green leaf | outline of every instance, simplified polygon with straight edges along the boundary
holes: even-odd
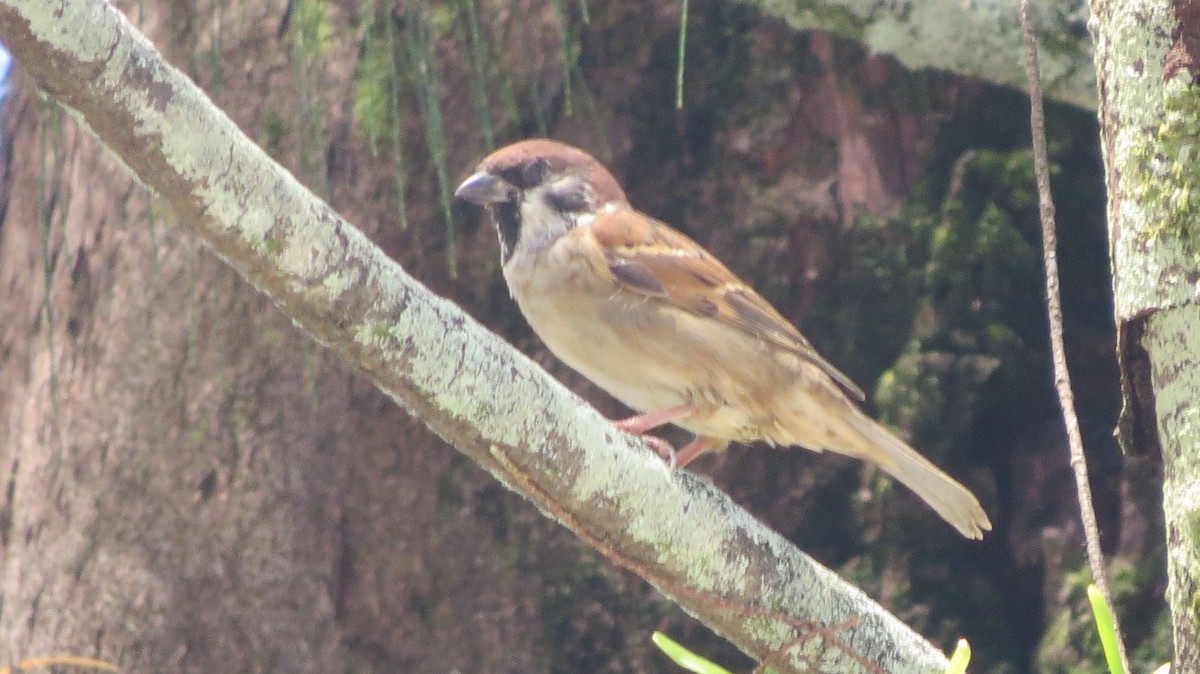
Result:
[[[947,668],[944,674],[965,674],[967,666],[971,657],[971,649],[969,644],[966,639],[959,639],[954,652],[951,657]]]
[[[1095,619],[1097,628],[1109,670],[1113,674],[1125,674],[1116,646],[1117,638],[1110,609],[1096,585],[1090,584],[1087,588],[1087,594]]]
[[[729,671],[712,662],[693,653],[661,632],[655,631],[652,636],[652,641],[670,658],[678,665],[696,674],[731,674]]]

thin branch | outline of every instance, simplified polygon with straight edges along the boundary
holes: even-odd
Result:
[[[689,0],[681,0],[679,33],[677,55],[676,87],[675,108],[681,110],[684,104],[684,79],[687,33],[687,26],[689,14]]]
[[[1026,50],[1026,71],[1031,108],[1031,124],[1032,146],[1042,225],[1047,302],[1055,383],[1066,427],[1071,458],[1070,462],[1074,472],[1086,541],[1087,553],[1095,584],[1113,611],[1113,625],[1117,635],[1117,645],[1124,672],[1130,670],[1112,596],[1108,587],[1107,576],[1092,499],[1085,455],[1065,355],[1059,276],[1056,252],[1055,209],[1051,193],[1046,143],[1045,124],[1036,41],[1029,12],[1028,0],[1020,0],[1020,15],[1022,32]]]

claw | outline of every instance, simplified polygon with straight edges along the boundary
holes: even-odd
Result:
[[[694,411],[690,403],[673,408],[638,415],[614,422],[618,429],[632,434],[641,436],[646,445],[666,461],[671,475],[696,455],[685,455],[685,459],[680,461],[680,453],[667,441],[654,436],[644,435],[647,431],[691,415]],[[695,445],[697,441],[693,441],[688,447]]]
[[[643,436],[642,438],[646,445],[656,453],[661,458],[667,462],[670,473],[674,473],[677,465],[677,452],[673,446],[667,441],[661,438],[654,436]]]

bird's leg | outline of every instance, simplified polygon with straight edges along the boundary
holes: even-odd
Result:
[[[689,403],[674,408],[638,415],[614,422],[619,429],[638,435],[642,435],[646,444],[668,463],[671,472],[683,467],[704,453],[723,449],[729,441],[707,436],[697,436],[682,449],[677,452],[668,442],[660,438],[643,435],[649,430],[691,415],[695,410]]]
[[[641,435],[648,431],[687,416],[694,412],[690,403],[676,407],[655,412],[645,413],[614,422],[619,429],[637,435]]]
[[[644,435],[647,431],[692,414],[693,408],[688,403],[674,408],[638,415],[614,422],[620,430],[637,435],[642,436],[643,441],[663,459],[668,463],[670,470],[674,471],[677,464],[677,458],[676,451],[672,445],[664,439],[653,436]]]
[[[719,451],[728,445],[728,441],[706,436],[697,436],[675,455],[671,457],[672,469],[684,467],[693,460],[706,452]]]

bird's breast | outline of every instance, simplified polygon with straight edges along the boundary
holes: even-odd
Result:
[[[628,406],[638,410],[665,409],[683,404],[687,399],[687,382],[669,367],[665,367],[660,353],[665,346],[660,340],[671,331],[671,319],[647,300],[619,289],[611,279],[602,254],[585,232],[573,233],[528,259],[512,258],[504,269],[510,291],[530,325],[555,356]]]

